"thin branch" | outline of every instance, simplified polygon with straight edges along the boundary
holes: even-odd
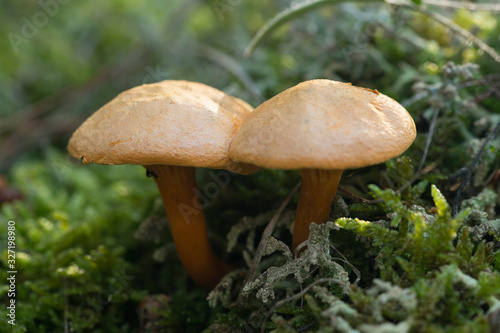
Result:
[[[442,7],[447,8],[462,9],[466,9],[472,11],[481,11],[500,12],[500,4],[488,3],[481,4],[464,1],[458,1],[436,0],[423,0],[422,3],[429,5]]]
[[[497,161],[492,169],[494,170],[490,173],[490,174],[485,180],[482,185],[483,188],[486,187],[493,182],[494,182],[495,176],[499,175],[498,174],[498,163]]]
[[[478,104],[479,103],[493,95],[498,94],[499,90],[500,92],[500,87],[496,87],[494,86],[480,94],[473,99],[474,103]]]
[[[430,126],[428,136],[425,147],[423,156],[419,166],[418,169],[417,173],[421,172],[426,161],[431,142],[435,131],[435,128],[438,116],[440,109],[435,109],[432,120]]]
[[[496,73],[492,74],[489,74],[477,79],[466,81],[457,85],[457,89],[461,89],[470,87],[481,86],[499,86],[500,82],[500,73]]]
[[[300,3],[286,9],[274,17],[269,21],[259,30],[245,50],[245,56],[249,56],[261,41],[266,37],[271,34],[274,30],[297,16],[324,5],[342,2],[344,0],[309,0]],[[385,0],[386,3],[394,5],[407,7],[420,12],[428,16],[469,40],[491,57],[495,61],[500,63],[500,56],[495,50],[468,31],[459,26],[449,19],[433,11],[426,9],[425,6],[417,6],[412,2],[404,0]],[[466,7],[456,7],[459,8],[467,8],[468,5],[471,8],[497,11],[497,6],[494,4],[485,4],[482,6],[466,2],[460,2]],[[430,5],[447,4],[455,5],[449,1],[432,0],[428,0],[423,2],[434,2]],[[363,2],[384,2],[379,0],[366,0]]]
[[[467,30],[459,26],[449,19],[435,12],[429,11],[422,7],[421,11],[427,15],[433,18],[437,21],[441,23],[462,36],[471,41],[480,49],[490,56],[495,62],[500,63],[500,55],[492,48],[480,39]]]
[[[355,282],[354,280],[354,284],[358,284],[361,278],[361,274],[359,270],[352,264],[348,261],[348,260],[334,245],[330,244],[330,247],[340,255],[343,259],[337,258],[337,260],[339,260],[345,263],[352,268],[353,271],[356,275],[357,276]]]
[[[268,240],[272,233],[280,215],[293,196],[297,191],[301,184],[300,180],[297,184],[284,200],[264,230],[264,231],[257,249],[254,256],[251,266],[244,281],[243,286],[244,286],[254,279],[255,273],[260,262],[267,245]],[[244,297],[241,292],[236,302],[240,302]]]
[[[490,86],[492,90],[494,87],[499,88],[500,75],[498,74],[490,74],[480,78],[468,81],[463,82],[457,85],[457,89],[460,90],[466,88],[480,86]],[[406,108],[422,100],[428,96],[430,92],[426,88],[414,95],[410,98],[402,102],[401,101],[401,105]]]
[[[435,131],[435,128],[438,116],[440,110],[439,109],[435,109],[432,120],[430,126],[426,143],[423,155],[419,166],[417,171],[410,180],[406,183],[399,189],[395,192],[397,193],[401,193],[402,192],[407,188],[421,176],[424,165],[426,161],[431,142]]]
[[[383,202],[383,200],[381,199],[371,200],[365,199],[354,194],[339,186],[338,189],[338,191],[342,193],[342,196],[345,196],[357,202],[367,204],[375,204]]]
[[[243,85],[246,89],[258,103],[263,103],[263,97],[260,90],[251,77],[245,70],[242,66],[238,61],[232,57],[216,49],[205,44],[198,44],[197,46],[200,56],[205,58],[217,65],[225,69],[236,77]]]
[[[410,98],[402,102],[401,105],[406,108],[415,103],[416,103],[425,98],[429,95],[429,91],[427,90],[422,90]]]
[[[80,99],[89,94],[92,93],[111,80],[125,75],[134,68],[133,65],[143,58],[146,53],[144,49],[142,49],[126,54],[118,61],[98,72],[95,76],[85,83],[64,88],[25,107],[12,116],[0,121],[0,135],[1,135],[13,130],[17,130],[21,125],[39,118],[48,113],[56,111],[63,105],[73,104],[75,100]]]
[[[398,6],[407,7],[420,12],[424,14],[445,26],[470,41],[487,54],[496,62],[500,63],[500,55],[492,48],[470,32],[454,23],[454,22],[440,14],[433,11],[429,10],[423,6],[417,6],[413,3],[408,1],[402,0],[386,0],[387,3]]]
[[[302,297],[314,286],[321,283],[326,283],[331,282],[341,284],[343,283],[343,281],[333,278],[322,278],[315,281],[309,285],[300,292],[292,296],[277,302],[274,305],[269,311],[265,318],[264,318],[263,322],[261,326],[261,332],[265,332],[265,325],[267,321],[272,314],[275,309],[282,305],[286,303]]]
[[[302,14],[310,11],[316,8],[329,4],[333,4],[346,1],[348,0],[305,0],[290,7],[284,10],[275,16],[269,21],[258,31],[244,51],[246,57],[250,56],[259,43],[269,35],[276,29],[294,18]],[[384,2],[384,0],[365,0],[361,2]]]
[[[484,141],[469,168],[459,170],[458,174],[463,175],[464,179],[459,188],[455,197],[452,211],[454,217],[457,213],[460,208],[461,200],[461,196],[464,190],[465,190],[469,183],[474,170],[480,159],[488,143],[496,136],[500,129],[500,121],[497,124]]]

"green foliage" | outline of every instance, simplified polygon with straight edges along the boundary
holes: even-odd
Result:
[[[431,191],[436,213],[427,214],[418,206],[408,207],[402,202],[400,197],[391,190],[382,190],[375,186],[371,187],[375,197],[382,199],[391,219],[389,223],[374,223],[357,219],[343,218],[320,225],[312,225],[308,246],[302,255],[278,267],[270,268],[243,289],[246,295],[259,288],[256,296],[265,303],[281,290],[280,306],[267,310],[272,316],[269,323],[261,323],[278,332],[296,332],[302,327],[308,327],[316,332],[446,332],[454,330],[462,332],[488,332],[489,324],[487,319],[488,309],[494,309],[499,302],[500,288],[500,274],[489,269],[492,262],[488,256],[484,240],[473,242],[467,232],[469,228],[465,223],[469,210],[465,209],[455,217],[451,217],[451,209],[442,193],[433,184]],[[366,290],[354,284],[348,289],[347,272],[338,264],[326,274],[321,274],[335,260],[329,252],[330,246],[329,230],[343,229],[371,240],[373,247],[377,249],[373,255],[379,275]],[[301,290],[291,279],[286,284],[282,283],[291,274],[297,282],[308,286],[301,294],[306,305],[301,312],[291,304],[299,305],[293,295]],[[314,257],[316,270],[302,263],[311,261]],[[329,288],[318,286],[318,282],[332,284]],[[283,305],[288,304],[289,312],[282,312]],[[309,276],[299,273],[309,271]],[[336,283],[341,289],[332,288]]]
[[[488,332],[500,308],[500,225],[499,138],[492,138],[481,152],[485,138],[499,121],[498,64],[483,45],[457,31],[465,29],[498,51],[500,27],[496,11],[445,10],[421,1],[364,1],[356,3],[336,0],[292,1],[235,1],[231,0],[148,2],[121,0],[97,5],[83,2],[67,2],[32,36],[13,47],[9,33],[21,35],[24,25],[43,10],[39,3],[4,2],[0,14],[1,49],[0,72],[0,136],[3,143],[0,152],[0,168],[10,183],[25,194],[24,201],[3,204],[0,211],[0,235],[6,235],[5,221],[16,220],[17,302],[15,329],[0,320],[0,331],[29,332],[84,332],[136,332],[140,325],[136,310],[146,294],[166,293],[171,301],[158,311],[166,332],[252,332],[257,331],[296,332]],[[281,201],[300,178],[297,171],[263,170],[251,176],[231,176],[231,181],[206,208],[210,236],[217,251],[227,247],[227,256],[238,269],[227,275],[209,295],[195,287],[178,262],[154,182],[145,178],[141,166],[79,166],[63,154],[69,136],[87,115],[126,88],[165,79],[183,79],[204,82],[245,99],[255,106],[299,81],[325,77],[379,90],[401,102],[415,119],[418,135],[409,151],[383,165],[345,172],[341,185],[348,193],[335,201],[329,223],[312,227],[308,246],[298,258],[288,248],[297,195],[281,215],[269,240],[255,278],[243,284],[264,229]],[[1,239],[0,279],[7,277],[6,239]],[[198,171],[200,188],[211,181],[210,170]],[[467,173],[470,177],[469,186],[457,195]],[[0,294],[5,295],[8,287],[1,283]],[[463,210],[453,216],[451,205]],[[0,316],[6,318],[6,308],[0,308]],[[377,204],[365,200],[380,199]]]
[[[155,188],[139,175],[142,170],[137,167],[118,167],[113,171],[105,166],[77,166],[63,155],[52,150],[46,150],[46,159],[33,163],[21,163],[16,166],[12,179],[26,195],[25,201],[3,206],[0,215],[2,221],[16,221],[16,269],[16,325],[13,331],[4,319],[0,323],[3,331],[20,332],[53,332],[68,323],[71,331],[118,332],[132,330],[133,322],[127,323],[126,316],[135,312],[133,304],[145,296],[145,290],[136,284],[142,271],[127,258],[127,252],[134,248],[133,231],[137,222],[144,215],[147,204],[156,193]],[[1,260],[1,279],[5,281],[7,274],[6,238],[1,238],[0,243],[3,253]],[[0,234],[6,235],[7,222],[0,225]],[[6,307],[0,310],[2,317],[6,318]],[[2,284],[1,291],[5,295],[8,287]]]
[[[371,297],[372,289],[366,291],[358,290],[351,297],[354,304],[364,310],[367,305],[359,302],[368,302],[372,308],[372,321],[385,325],[386,320],[407,326],[407,330],[423,332],[444,332],[457,327],[467,332],[467,327],[477,327],[477,332],[488,331],[488,326],[483,304],[491,304],[490,296],[500,294],[497,283],[500,275],[488,271],[487,267],[491,264],[486,255],[484,241],[473,244],[467,233],[468,228],[463,224],[469,212],[467,208],[452,219],[450,207],[441,193],[433,184],[432,195],[436,209],[436,214],[429,216],[418,209],[405,207],[398,196],[390,190],[382,190],[372,187],[376,197],[382,198],[393,216],[391,223],[392,227],[398,226],[399,232],[392,231],[392,239],[387,239],[387,231],[382,228],[370,228],[372,232],[367,232],[365,226],[368,223],[356,220],[341,219],[336,222],[341,228],[346,228],[373,240],[373,244],[381,248],[375,259],[383,281],[375,282],[375,286],[386,283],[393,283],[402,287],[414,301],[409,301],[407,297],[394,297],[400,304],[394,309],[404,308],[413,304],[399,319],[384,316],[375,317],[378,310],[390,315],[394,315],[394,311],[386,307],[395,305],[379,304]],[[388,285],[387,290],[397,291],[399,287],[392,287]],[[385,290],[384,299],[389,297]],[[371,321],[363,318],[364,323]],[[486,294],[482,288],[488,288]]]
[[[284,287],[281,291],[282,295],[289,291],[295,289],[289,282],[281,284],[289,275],[293,275],[298,284],[303,284],[310,277],[311,267],[316,266],[320,269],[316,278],[328,277],[337,282],[341,287],[344,292],[348,291],[349,285],[348,274],[330,255],[329,234],[328,229],[333,228],[332,224],[327,223],[323,225],[312,225],[308,245],[298,258],[293,261],[289,251],[284,254],[288,261],[279,267],[272,267],[258,277],[253,281],[243,287],[242,294],[248,297],[253,291],[257,290],[256,297],[264,303],[275,298],[275,289],[280,290],[280,284]],[[269,254],[282,249],[281,242],[276,241],[268,243],[265,253]]]

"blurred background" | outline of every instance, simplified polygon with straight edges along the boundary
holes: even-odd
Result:
[[[483,73],[495,73],[497,64],[463,37],[418,10],[376,2],[361,6],[349,2],[332,5],[303,14],[300,18],[280,27],[248,57],[243,56],[245,48],[258,30],[275,15],[289,5],[289,1],[257,1],[229,0],[199,1],[151,1],[140,3],[119,0],[100,5],[69,1],[2,1],[0,33],[5,37],[0,40],[1,57],[0,62],[0,136],[1,140],[0,171],[5,173],[15,160],[39,153],[40,145],[51,144],[63,148],[73,130],[89,115],[120,92],[133,86],[169,79],[184,79],[206,83],[246,100],[255,106],[271,96],[301,81],[314,78],[329,78],[377,89],[399,100],[409,95],[412,86],[417,80],[429,79],[438,74],[442,65],[448,61],[480,63]],[[451,21],[480,38],[494,49],[499,49],[497,13],[450,8],[444,13]]]
[[[17,332],[134,332],[144,325],[137,313],[149,294],[178,295],[170,301],[174,314],[169,325],[176,331],[201,331],[217,313],[205,304],[206,295],[189,281],[168,244],[169,234],[160,239],[137,235],[140,222],[164,214],[156,189],[139,167],[82,166],[67,156],[66,145],[73,131],[91,114],[122,91],[138,85],[170,79],[178,79],[202,82],[245,100],[255,106],[282,91],[307,79],[326,78],[378,90],[404,104],[415,120],[419,134],[402,169],[395,161],[375,169],[389,169],[386,178],[361,170],[362,180],[346,180],[345,187],[352,193],[362,196],[369,181],[396,188],[427,164],[430,181],[440,181],[469,164],[481,143],[500,118],[500,6],[486,1],[463,2],[430,0],[400,1],[308,1],[319,5],[308,7],[305,1],[227,0],[114,1],[98,2],[59,0],[21,1],[0,0],[0,195],[2,220],[16,220],[18,228],[19,301]],[[207,217],[218,220],[212,225],[216,247],[223,249],[230,222],[275,208],[298,180],[298,174],[267,171],[247,180],[238,178],[208,207]],[[476,179],[471,193],[476,195],[499,166],[498,152],[492,140],[484,158],[484,178]],[[117,280],[116,271],[131,277],[121,290],[97,305],[91,302]],[[247,47],[265,25],[271,27],[251,51]],[[452,202],[458,188],[446,183],[444,192]],[[202,185],[208,176],[202,170],[198,177]],[[231,253],[232,260],[243,262],[240,254]],[[283,20],[270,21],[284,10]],[[425,148],[431,132],[433,136],[432,146]]]

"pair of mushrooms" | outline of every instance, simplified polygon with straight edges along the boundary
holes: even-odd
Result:
[[[68,152],[86,163],[143,165],[154,178],[161,194],[180,261],[194,281],[205,289],[212,289],[223,276],[233,269],[230,265],[218,258],[210,247],[203,211],[196,188],[195,167],[223,169],[242,174],[250,174],[261,168],[301,169],[302,183],[293,234],[293,249],[308,238],[310,223],[326,223],[343,169],[362,167],[383,162],[404,152],[414,140],[416,132],[413,120],[403,107],[392,99],[375,91],[329,80],[314,80],[301,83],[272,98],[255,109],[245,102],[204,84],[185,81],[166,80],[162,82],[139,86],[123,92],[96,112],[77,129],[69,141]]]

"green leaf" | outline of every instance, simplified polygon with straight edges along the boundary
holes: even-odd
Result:
[[[394,240],[398,238],[398,232],[386,228],[380,225],[370,222],[357,219],[343,218],[335,220],[335,224],[344,229],[353,231],[357,234],[371,238],[374,242],[374,245],[377,246],[385,243],[389,243]]]
[[[451,216],[450,207],[447,202],[446,199],[435,185],[433,184],[431,187],[431,193],[437,209],[438,215],[440,217],[444,219],[450,219]]]

